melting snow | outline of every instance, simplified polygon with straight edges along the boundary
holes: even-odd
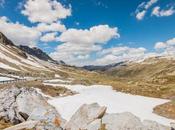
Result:
[[[70,83],[72,81],[67,80],[57,79],[54,79],[50,80],[45,80],[44,83],[59,83],[57,82],[64,83]]]
[[[3,81],[15,80],[12,78],[4,77],[0,76],[0,82]]]
[[[108,107],[107,108],[107,112],[109,113],[113,113],[130,112],[134,114],[144,121],[146,119],[156,121],[162,124],[166,125],[170,125],[170,122],[174,122],[172,120],[159,116],[153,113],[153,108],[158,105],[168,102],[169,100],[160,99],[147,97],[140,96],[128,94],[126,94],[119,92],[114,91],[110,86],[96,85],[91,86],[75,85],[63,85],[72,91],[76,91],[80,93],[72,96],[54,98],[48,101],[49,103],[55,107],[62,116],[64,118],[68,121],[71,117],[77,110],[82,104],[88,104],[96,102],[100,105]]]
[[[19,71],[19,70],[9,66],[10,65],[3,64],[5,63],[0,63],[0,68],[13,70],[18,71]]]

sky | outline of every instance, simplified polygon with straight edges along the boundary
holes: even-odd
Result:
[[[0,31],[2,32],[17,45],[26,45],[32,47],[36,47],[40,48],[49,54],[54,60],[62,60],[71,65],[81,66],[86,65],[104,65],[127,60],[138,60],[152,56],[167,55],[175,56],[175,0],[105,0],[9,0],[0,0]]]

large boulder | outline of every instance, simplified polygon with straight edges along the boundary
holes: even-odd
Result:
[[[89,124],[95,120],[98,119],[102,118],[106,111],[106,107],[102,106],[102,107],[97,104],[98,103],[94,103],[89,105],[86,104],[82,105],[72,117],[68,123],[66,124],[65,129],[68,130],[76,130],[83,129]]]
[[[170,123],[170,124],[172,128],[172,130],[175,130],[175,123],[171,122],[173,123]]]
[[[65,120],[63,120],[55,108],[48,104],[46,99],[34,89],[32,88],[21,88],[14,87],[10,88],[1,90],[0,95],[0,118],[2,118],[14,124],[18,124],[22,122],[29,121],[39,121],[38,126],[39,128],[43,127],[43,130],[47,129],[49,126],[49,130],[55,130],[61,126],[65,123]]]
[[[142,123],[139,118],[130,113],[126,112],[125,113],[115,114],[106,114],[102,119],[102,123],[105,127],[106,130],[143,130],[143,126]]]
[[[100,129],[102,126],[101,119],[97,119],[95,120],[89,124],[85,127],[84,126],[83,130],[100,130]]]
[[[30,129],[34,129],[38,122],[39,121],[28,121],[21,123],[17,125],[4,129],[5,130],[19,130]]]
[[[158,122],[148,120],[144,120],[143,123],[145,130],[171,130],[171,128],[157,123]]]

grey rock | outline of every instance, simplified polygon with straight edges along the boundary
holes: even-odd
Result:
[[[171,130],[171,128],[157,123],[158,122],[148,120],[144,120],[143,123],[145,130]]]
[[[170,123],[172,130],[175,130],[175,122],[173,123],[174,122]]]
[[[88,105],[86,104],[82,105],[72,117],[68,123],[66,124],[65,129],[68,130],[77,130],[85,128],[86,126],[95,120],[98,119],[102,118],[106,111],[106,107],[103,106],[101,107],[96,103]]]
[[[14,87],[10,88],[1,90],[0,95],[0,118],[2,118],[14,124],[18,124],[22,122],[29,121],[39,121],[38,127],[43,127],[43,129],[41,130],[47,130],[49,127],[49,130],[56,130],[62,128],[59,126],[63,126],[65,122],[65,120],[61,118],[61,117],[54,107],[48,104],[46,99],[34,89],[32,88],[19,88]]]
[[[95,120],[89,124],[84,128],[82,129],[85,130],[99,130],[100,129],[102,124],[101,123],[101,119],[97,119]]]
[[[138,118],[132,114],[127,112],[126,113],[116,114],[106,114],[102,119],[102,124],[106,125],[105,126],[105,129],[108,130],[143,130],[143,126],[139,118]]]
[[[27,129],[31,129],[35,128],[36,124],[37,126],[38,121],[28,121],[21,123],[17,125],[4,129],[5,130],[20,130]]]

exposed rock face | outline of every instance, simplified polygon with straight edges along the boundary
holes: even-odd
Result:
[[[26,59],[27,58],[27,54],[26,56],[25,52],[21,51],[23,50],[18,49],[16,45],[10,40],[2,33],[0,31],[0,44],[2,44],[6,46],[7,48],[10,47],[12,48],[10,48],[12,52],[13,51],[19,55]]]
[[[12,41],[9,40],[4,34],[0,32],[0,43],[6,45],[14,46],[14,43],[13,45]]]
[[[101,121],[101,119],[97,119],[95,120],[89,124],[85,127],[82,129],[87,130],[100,130],[101,126],[102,126]]]
[[[27,46],[24,46],[20,45],[19,48],[25,52],[29,54],[42,60],[51,62],[57,64],[65,65],[65,62],[63,61],[56,61],[51,58],[48,54],[44,52],[40,49],[35,47],[31,48]]]
[[[142,130],[143,126],[139,118],[138,118],[132,114],[130,113],[122,113],[120,114],[106,114],[102,119],[102,124],[105,124],[105,128],[108,130]]]
[[[89,105],[85,104],[79,108],[79,110],[74,114],[70,120],[66,125],[65,129],[68,130],[77,130],[85,128],[86,126],[95,120],[98,119],[102,118],[106,111],[106,107],[101,107],[96,103],[92,104]]]
[[[40,49],[35,47],[31,48],[27,46],[23,46],[21,45],[18,47],[25,52],[40,59],[46,61],[55,61],[44,52]]]
[[[25,122],[26,120],[37,121],[39,122],[36,127],[36,128],[40,128],[43,130],[48,130],[46,129],[53,130],[51,129],[55,130],[60,129],[62,128],[60,126],[64,124],[64,121],[58,113],[55,108],[49,105],[45,99],[45,98],[40,95],[35,89],[27,88],[21,88],[11,87],[13,88],[1,90],[0,95],[0,117],[4,119],[13,123],[14,124],[18,124],[22,122]]]
[[[26,121],[26,122],[18,124],[18,125],[13,126],[9,128],[3,129],[6,130],[18,130],[27,129],[31,129],[35,128],[36,124],[37,126],[38,121]]]
[[[153,121],[152,121],[147,120],[143,121],[143,123],[145,130],[170,130],[170,128],[163,125],[159,124],[158,123]]]

